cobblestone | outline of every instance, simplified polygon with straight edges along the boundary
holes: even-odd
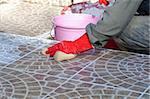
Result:
[[[66,61],[61,62],[57,62],[51,58],[42,55],[41,51],[43,47],[47,47],[47,45],[51,46],[50,42],[49,44],[40,40],[32,40],[31,39],[29,43],[25,43],[21,42],[26,38],[18,37],[20,38],[11,36],[13,35],[7,36],[5,34],[4,38],[0,38],[11,45],[14,44],[17,49],[15,53],[17,53],[18,57],[14,58],[13,57],[13,61],[8,61],[4,64],[0,61],[0,99],[149,99],[150,94],[149,91],[149,81],[150,83],[149,74],[149,66],[150,62],[149,60],[150,56],[148,55],[127,52],[107,49],[91,50],[80,55],[79,55],[74,59]],[[7,53],[13,55],[13,52],[6,52],[9,50],[2,50],[6,48],[3,45],[1,50],[0,48],[1,53]]]

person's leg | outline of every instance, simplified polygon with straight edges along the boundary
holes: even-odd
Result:
[[[150,32],[149,28],[150,26],[149,22],[150,18],[149,16],[137,16],[133,17],[133,18],[127,27],[120,36],[119,35],[117,39],[115,39],[115,40],[120,48],[121,50],[125,50],[130,51],[141,53],[149,54],[150,48],[150,42],[149,35],[150,37]]]
[[[96,25],[94,24],[88,24],[86,28],[86,31],[89,37],[90,41],[94,46],[99,47],[104,47],[105,43],[106,44],[110,37],[113,37],[120,34],[124,30],[131,20],[136,12],[139,6],[143,0],[116,0],[116,1],[113,6],[107,8],[104,12],[104,14],[103,19],[98,21]],[[98,45],[95,43],[99,42],[100,44]]]

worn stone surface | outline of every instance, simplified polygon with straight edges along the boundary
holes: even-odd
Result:
[[[41,39],[39,39],[37,38],[24,36],[16,35],[5,33],[0,32],[0,67],[4,65],[12,62],[15,61],[15,60],[20,58],[28,53],[29,53],[35,50],[36,49],[41,47],[53,41],[48,40],[50,41],[47,41],[47,42]],[[25,65],[29,64],[27,63],[27,61]]]
[[[0,98],[3,99],[56,99],[114,99],[148,99],[150,94],[149,91],[149,67],[150,63],[149,60],[150,56],[141,54],[132,53],[113,50],[105,49],[93,50],[83,53],[74,59],[66,61],[60,62],[59,63],[49,57],[43,56],[41,53],[42,46],[47,46],[47,43],[39,43],[41,48],[33,50],[28,53],[28,52],[18,60],[14,60],[14,62],[6,64],[0,66]],[[25,43],[20,49],[25,51],[27,47]],[[36,43],[34,47],[38,46],[37,41]],[[33,46],[35,42],[31,42]]]

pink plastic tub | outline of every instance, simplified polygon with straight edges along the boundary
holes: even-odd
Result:
[[[69,41],[73,41],[77,39],[81,36],[86,32],[85,29],[86,26],[90,23],[96,24],[99,19],[99,18],[91,16],[93,15],[83,14],[67,14],[69,15],[64,15],[56,16],[53,20],[55,28],[55,39],[61,41],[65,40]]]

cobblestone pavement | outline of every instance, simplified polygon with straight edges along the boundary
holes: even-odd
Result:
[[[41,39],[39,39],[32,37],[23,36],[11,34],[5,33],[0,32],[0,64],[1,66],[9,63],[14,61],[19,58],[20,58],[26,54],[34,50],[39,47],[44,46],[42,45],[49,43]]]
[[[28,50],[24,52],[20,55],[22,52],[17,48],[19,52],[19,58],[13,58],[13,61],[8,62],[0,66],[0,99],[149,99],[150,94],[149,91],[150,90],[149,83],[150,82],[149,71],[150,62],[149,60],[150,56],[141,54],[132,53],[113,50],[103,49],[95,50],[95,53],[84,53],[76,58],[68,61],[61,62],[57,62],[52,59],[41,54],[41,50],[43,47],[47,47],[48,43],[43,43],[43,41],[32,41],[28,44],[22,43],[20,39],[25,39],[21,38],[15,42],[13,36],[9,36],[7,39],[8,44],[11,40],[10,46],[12,42],[19,45],[24,45],[23,49]],[[1,46],[0,50],[4,51],[5,46]],[[6,40],[4,36],[4,40],[0,43],[4,44],[6,43],[1,43]],[[30,49],[30,45],[32,48]]]

